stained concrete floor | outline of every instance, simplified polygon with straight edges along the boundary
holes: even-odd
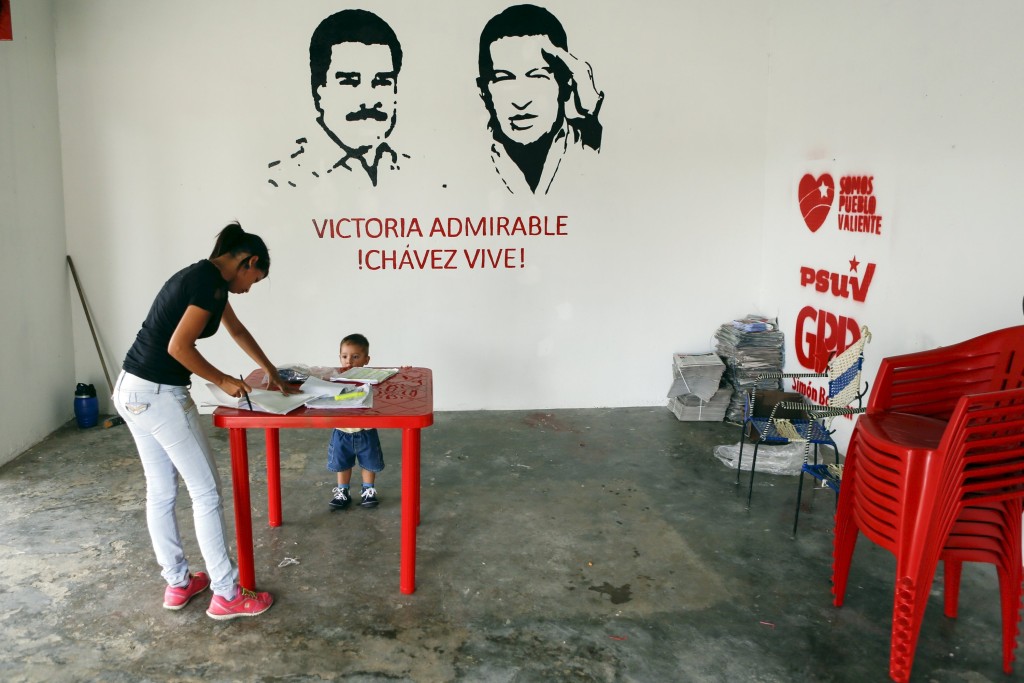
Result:
[[[747,512],[732,471],[712,456],[715,445],[735,443],[738,428],[722,423],[680,423],[663,407],[603,410],[456,412],[437,414],[435,425],[423,432],[422,507],[415,595],[398,592],[401,447],[396,431],[381,432],[388,466],[379,478],[382,505],[374,510],[329,511],[331,480],[325,469],[326,430],[294,430],[281,433],[284,526],[267,527],[262,434],[249,434],[258,587],[277,595],[273,609],[254,619],[219,622],[205,617],[206,595],[176,613],[160,607],[163,587],[145,529],[143,476],[127,428],[80,430],[71,422],[0,470],[0,681],[233,681],[470,682],[885,681],[894,565],[891,555],[862,539],[855,553],[846,605],[839,610],[830,604],[831,494],[818,490],[808,499],[797,538],[790,537],[796,477],[758,474],[752,510]],[[949,620],[941,614],[941,578],[937,578],[917,649],[913,681],[971,682],[1022,680],[1001,674],[997,580],[988,565],[965,565],[959,619]],[[224,479],[228,525],[233,525],[227,436],[206,419]],[[202,569],[186,494],[182,490],[180,522],[195,569]]]

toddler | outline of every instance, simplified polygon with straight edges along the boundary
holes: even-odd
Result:
[[[361,470],[362,486],[360,494],[360,506],[366,508],[376,507],[379,503],[375,486],[375,474],[384,468],[383,456],[377,429],[347,428],[338,427],[334,430],[328,449],[327,470],[337,473],[337,485],[332,491],[332,497],[329,504],[332,509],[343,510],[351,504],[350,485],[353,467],[357,459]],[[367,365],[370,360],[368,339],[359,333],[346,336],[341,342],[339,356],[342,370]]]

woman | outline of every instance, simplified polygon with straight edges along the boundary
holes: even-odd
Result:
[[[240,378],[222,372],[205,359],[196,348],[196,340],[214,335],[221,322],[241,349],[261,367],[278,387],[287,387],[253,337],[236,316],[228,300],[228,293],[243,294],[269,274],[270,255],[262,239],[233,222],[220,232],[211,256],[179,271],[162,286],[123,364],[113,398],[118,413],[124,418],[136,442],[147,483],[147,522],[156,557],[167,585],[164,596],[164,608],[175,610],[183,608],[193,597],[212,585],[213,595],[207,614],[216,620],[261,614],[274,603],[270,593],[249,591],[238,586],[237,569],[228,556],[219,474],[195,404],[188,391],[193,373],[213,383],[229,395],[240,396],[252,389]],[[179,475],[183,478],[192,501],[196,534],[208,573],[190,573],[177,525],[175,508]]]

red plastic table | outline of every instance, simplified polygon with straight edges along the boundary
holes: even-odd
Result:
[[[309,409],[304,407],[283,415],[220,407],[213,412],[213,425],[229,429],[239,575],[240,585],[251,590],[255,589],[248,455],[246,429],[261,428],[265,430],[269,525],[276,528],[282,524],[281,499],[279,429],[353,427],[402,429],[402,463],[400,561],[400,592],[411,595],[415,590],[416,528],[419,524],[420,500],[420,429],[433,424],[432,373],[428,368],[401,368],[399,373],[374,387],[373,407],[360,409]],[[257,369],[245,379],[250,386],[264,386],[265,372]]]

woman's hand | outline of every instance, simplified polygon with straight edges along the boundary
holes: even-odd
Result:
[[[269,386],[276,386],[281,393],[285,395],[301,393],[300,389],[292,386],[282,380],[276,368],[267,357],[247,329],[239,320],[229,302],[225,307],[222,317],[222,323],[242,350],[260,366],[265,370],[265,380]]]
[[[248,385],[245,381],[240,378],[235,378],[225,374],[221,380],[217,383],[218,388],[230,396],[239,398],[252,391],[252,387]]]
[[[265,370],[267,380],[269,385],[277,387],[283,395],[287,395],[301,393],[301,388],[293,386],[283,380],[275,367],[272,366]]]

